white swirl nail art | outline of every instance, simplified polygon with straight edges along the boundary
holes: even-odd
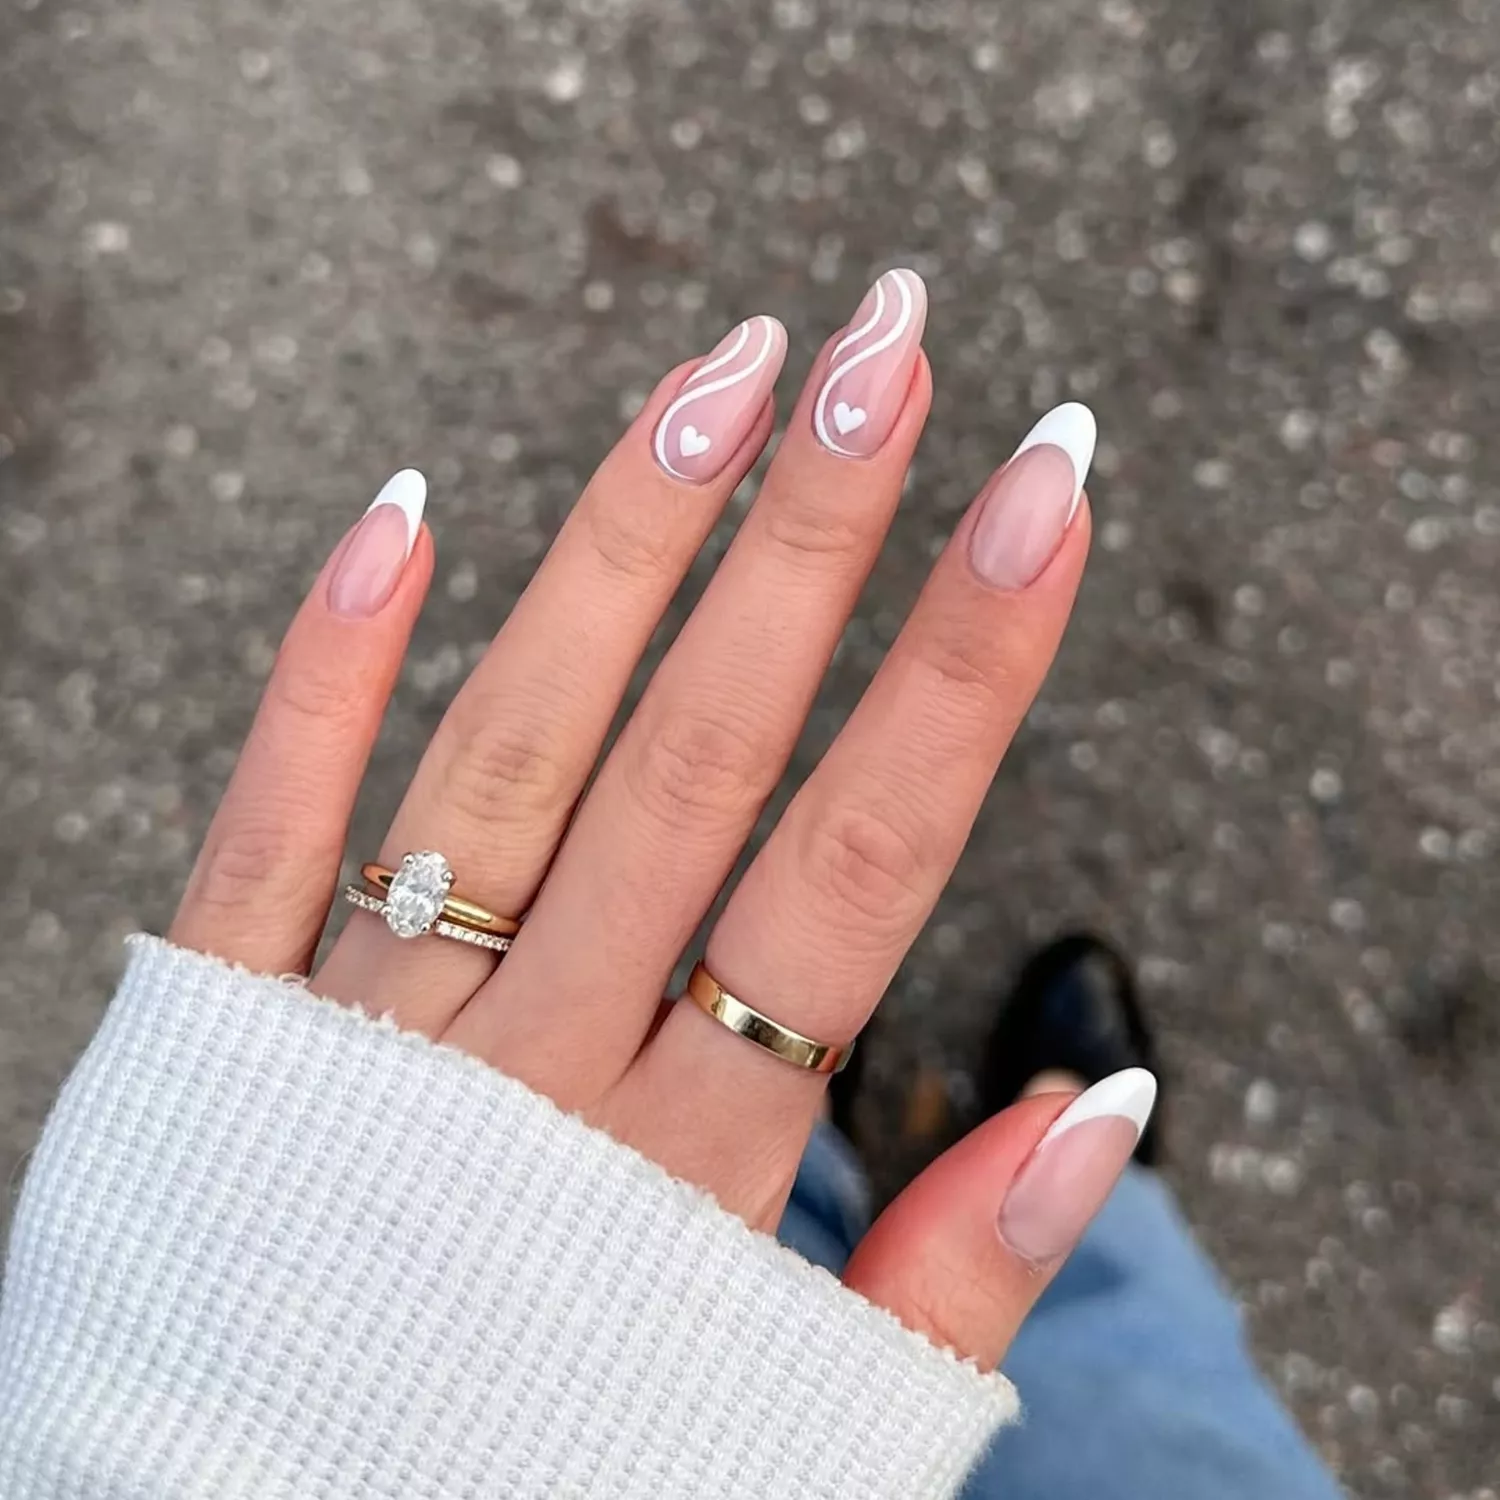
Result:
[[[758,410],[765,396],[751,389],[737,389],[752,382],[757,388],[763,382],[756,380],[777,352],[782,340],[780,326],[769,316],[759,315],[741,323],[728,340],[729,347],[696,370],[658,423],[653,443],[656,460],[671,477],[698,484],[715,474],[743,439],[747,404]],[[700,403],[731,390],[737,394],[704,407]],[[722,449],[706,464],[692,464],[717,448]]]
[[[884,440],[885,432],[867,434],[867,441],[854,448],[843,441],[866,426],[872,416],[870,394],[878,393],[878,384],[870,391],[866,380],[856,381],[857,390],[847,386],[849,376],[889,350],[896,349],[892,372],[904,361],[905,347],[901,348],[919,313],[920,283],[912,272],[898,269],[884,273],[873,286],[874,304],[871,315],[836,344],[830,357],[829,372],[814,403],[813,424],[820,442],[833,453],[847,457],[866,457]]]

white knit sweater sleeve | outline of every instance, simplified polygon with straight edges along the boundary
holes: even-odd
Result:
[[[126,975],[98,1034],[64,1088],[27,1174],[12,1228],[0,1323],[0,1495],[7,1500],[363,1500],[750,1497],[795,1500],[924,1500],[953,1494],[995,1430],[1016,1414],[1012,1387],[943,1352],[642,1157],[474,1059],[313,997],[295,983],[251,975],[153,939],[135,939]]]

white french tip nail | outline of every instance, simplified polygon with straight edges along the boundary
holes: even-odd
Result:
[[[1039,1144],[1045,1144],[1078,1124],[1101,1117],[1117,1117],[1127,1119],[1134,1125],[1138,1140],[1150,1117],[1157,1097],[1157,1080],[1151,1072],[1142,1068],[1129,1068],[1109,1076],[1095,1084],[1075,1099],[1052,1124]]]
[[[1055,407],[1039,420],[1016,449],[1013,458],[1032,448],[1045,445],[1057,446],[1066,453],[1072,464],[1075,476],[1075,487],[1069,517],[1076,509],[1093,460],[1097,437],[1097,423],[1091,409],[1082,403],[1068,402]]]
[[[369,507],[367,513],[382,505],[394,505],[400,508],[405,516],[408,526],[407,555],[411,553],[422,521],[427,493],[425,477],[417,470],[408,468],[399,471],[387,481]]]

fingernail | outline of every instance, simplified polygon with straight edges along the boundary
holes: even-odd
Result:
[[[377,613],[390,600],[414,545],[425,507],[426,481],[420,472],[404,468],[387,481],[346,542],[329,583],[328,604],[333,613],[352,618],[367,618]]]
[[[1088,406],[1069,402],[1053,409],[1035,425],[1005,466],[995,475],[983,497],[970,540],[970,557],[977,572],[992,586],[1010,590],[1025,588],[1043,572],[1055,553],[1077,508],[1094,451],[1097,425]]]
[[[920,349],[927,309],[927,293],[921,278],[912,270],[899,269],[885,272],[871,288],[829,358],[828,372],[813,405],[813,428],[823,446],[838,456],[860,458],[872,456],[887,440],[904,404]]]
[[[786,332],[776,319],[760,314],[736,326],[691,375],[659,421],[652,442],[657,463],[673,478],[700,485],[714,478],[725,468],[750,432],[779,374],[786,352]]]
[[[1146,1069],[1130,1068],[1107,1077],[1077,1097],[1053,1123],[1011,1185],[1000,1211],[998,1225],[1002,1239],[1016,1253],[1033,1264],[1044,1265],[1064,1255],[1077,1243],[1091,1219],[1103,1205],[1128,1164],[1151,1113],[1157,1093],[1157,1079]]]

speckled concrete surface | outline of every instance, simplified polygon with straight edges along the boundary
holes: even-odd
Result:
[[[1093,486],[1100,542],[1063,660],[1010,759],[948,898],[891,994],[877,1033],[869,1142],[888,1164],[909,1153],[900,1106],[918,1066],[960,1100],[994,976],[1062,924],[1101,925],[1139,955],[1177,1083],[1168,1134],[1185,1203],[1245,1300],[1265,1362],[1351,1490],[1366,1496],[1494,1497],[1500,1463],[1500,950],[1494,860],[1500,829],[1500,604],[1492,584],[1500,558],[1500,6],[1493,0],[1046,0],[782,0],[729,7],[635,0],[175,4],[0,3],[0,941],[0,1170],[13,1177],[59,1078],[98,1018],[125,929],[165,923],[295,597],[378,482],[403,462],[428,470],[441,570],[369,789],[357,843],[369,845],[420,745],[613,432],[661,372],[755,309],[788,323],[797,373],[880,266],[905,260],[928,276],[937,402],[903,513],[810,729],[798,769],[808,767],[889,641],[933,549],[1036,410],[1069,393],[1094,403],[1105,432]]]

